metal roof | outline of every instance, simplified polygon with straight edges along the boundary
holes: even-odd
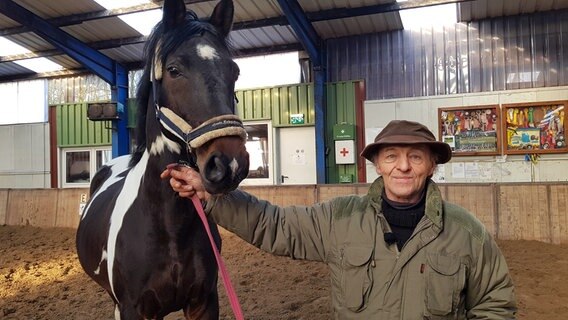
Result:
[[[14,3],[24,8],[94,49],[129,68],[136,68],[140,65],[145,37],[118,18],[118,14],[142,11],[158,8],[160,4],[153,3],[119,10],[106,10],[92,0],[61,0],[53,1],[31,0],[3,0],[0,4],[0,35],[5,37],[33,51],[33,56],[45,57],[61,65],[72,72],[84,68],[80,64],[56,48],[49,42],[5,15],[3,3]],[[321,39],[326,39],[403,29],[399,11],[408,8],[446,3],[458,3],[458,16],[461,21],[468,21],[493,17],[513,15],[568,8],[568,0],[443,0],[411,1],[398,3],[394,0],[297,0],[297,2]],[[296,35],[279,5],[279,1],[295,2],[296,0],[234,0],[235,6],[234,28],[230,35],[231,43],[237,56],[261,54],[302,49],[301,38]],[[14,63],[16,59],[21,59],[21,56],[0,56],[0,81],[10,81],[30,77],[30,71]],[[218,1],[200,0],[185,0],[186,6],[202,18],[207,18]]]

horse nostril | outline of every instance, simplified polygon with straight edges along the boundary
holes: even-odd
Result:
[[[226,174],[227,168],[222,160],[220,156],[212,156],[207,163],[205,169],[205,178],[211,182],[219,182],[223,180]]]

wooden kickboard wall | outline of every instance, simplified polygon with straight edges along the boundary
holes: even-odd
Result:
[[[557,244],[568,244],[568,183],[512,183],[510,184],[439,184],[443,198],[469,210],[482,222],[494,237],[504,240],[534,240]],[[87,201],[88,189],[0,189],[0,225],[27,225],[43,227],[63,227],[76,228],[80,219],[80,211]],[[366,195],[369,184],[342,184],[338,185],[265,186],[243,186],[242,189],[258,197],[280,206],[297,205],[308,205],[329,200],[337,196],[353,194]]]

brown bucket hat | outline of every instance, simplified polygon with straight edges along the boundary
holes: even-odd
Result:
[[[381,147],[385,145],[402,145],[421,144],[429,146],[434,154],[438,155],[436,163],[441,164],[448,162],[451,159],[452,153],[450,146],[446,143],[437,141],[432,132],[425,126],[417,122],[402,120],[393,120],[377,135],[373,143],[367,145],[361,153],[361,156],[371,161],[373,157],[379,149]]]

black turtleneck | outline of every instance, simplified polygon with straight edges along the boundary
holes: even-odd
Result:
[[[415,228],[424,215],[425,209],[425,193],[426,187],[418,203],[412,204],[400,203],[387,199],[385,192],[383,191],[382,200],[382,209],[385,217],[390,226],[397,244],[398,249],[401,250],[412,234]]]

